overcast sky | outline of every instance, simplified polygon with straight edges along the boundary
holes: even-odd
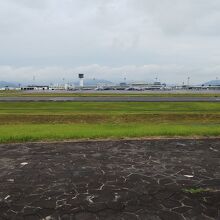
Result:
[[[64,78],[69,81],[76,79],[78,72],[85,73],[88,78],[98,78],[110,80],[121,80],[126,76],[128,80],[140,81],[153,79],[157,76],[162,82],[183,83],[190,75],[192,83],[200,83],[220,77],[220,0],[214,0],[93,0],[0,0],[0,80],[25,82],[31,81],[34,74],[37,81],[60,81]]]

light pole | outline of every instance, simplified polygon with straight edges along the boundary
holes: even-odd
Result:
[[[190,84],[190,76],[189,78],[188,76],[187,81],[188,87]]]

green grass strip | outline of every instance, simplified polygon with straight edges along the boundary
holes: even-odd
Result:
[[[170,137],[181,136],[185,137],[188,136],[220,136],[220,125],[203,125],[198,124],[194,125],[180,124],[158,124],[156,125],[152,124],[131,123],[123,124],[100,124],[98,125],[92,124],[43,124],[39,125],[35,124],[11,125],[0,125],[0,143],[11,142],[38,141],[41,140],[54,140],[77,139],[93,139],[110,138],[114,139],[123,138],[131,138],[148,137],[159,136]]]
[[[0,114],[39,114],[50,114],[48,115],[57,114],[105,114],[129,114],[136,113],[134,114],[157,113],[205,113],[220,113],[220,103],[189,102],[185,103],[181,102],[149,102],[145,103],[139,102],[107,102],[103,103],[91,102],[65,102],[61,103],[53,102],[14,102],[8,103],[0,102]]]
[[[85,91],[83,92],[64,92],[66,91],[60,92],[46,92],[48,91],[42,92],[35,92],[15,91],[0,91],[0,96],[3,97],[220,97],[220,93],[218,91],[216,92],[213,91],[209,93],[205,91],[197,92],[181,92],[183,91],[177,92],[160,92],[160,91],[153,93],[155,92],[126,92],[126,91],[118,93],[110,92],[92,92],[90,93]]]

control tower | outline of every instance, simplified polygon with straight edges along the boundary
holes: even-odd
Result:
[[[78,76],[80,80],[80,82],[79,86],[82,87],[84,86],[84,74],[81,74],[81,72]]]

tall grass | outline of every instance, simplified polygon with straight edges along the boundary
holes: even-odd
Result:
[[[137,137],[162,136],[166,137],[175,136],[220,136],[220,125],[210,125],[198,124],[194,125],[188,124],[178,124],[180,125],[172,124],[149,124],[131,123],[129,124],[101,124],[97,125],[91,124],[54,124],[52,125],[48,124],[32,125],[34,124],[12,125],[8,125],[0,126],[0,143],[11,142],[22,142],[26,141],[49,140],[79,139],[110,138],[124,138],[128,137],[132,138]]]

